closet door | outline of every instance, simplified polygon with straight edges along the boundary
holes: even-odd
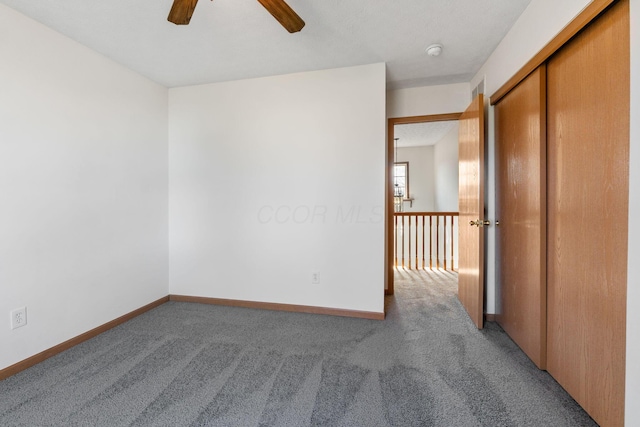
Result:
[[[628,206],[629,113],[629,1],[623,0],[614,5],[550,59],[547,66],[548,134],[548,350],[547,369],[590,415],[602,426],[622,426],[624,416],[626,293]]]
[[[496,168],[497,218],[500,223],[497,230],[500,288],[500,297],[497,316],[498,323],[540,369],[545,369],[546,365],[546,70],[544,64],[531,74],[495,105],[496,140]]]

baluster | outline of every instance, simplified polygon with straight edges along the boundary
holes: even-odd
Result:
[[[419,267],[420,269],[420,264],[418,262],[418,241],[421,239],[418,239],[418,216],[417,214],[414,218],[413,216],[413,221],[416,231],[416,259],[415,257],[416,263],[416,271]]]
[[[451,219],[450,235],[451,243],[451,270],[455,272],[454,259],[454,217],[452,214]]]
[[[426,216],[422,215],[422,268],[424,271],[425,267],[425,217]]]
[[[396,269],[398,266],[398,247],[397,249],[398,241],[398,216],[394,214],[394,224],[395,230],[394,241],[395,239],[394,247],[395,267]]]
[[[447,249],[446,240],[447,232],[446,234],[447,224],[447,217],[443,216],[444,223],[443,228],[443,250],[444,268],[445,272],[447,269]]]
[[[407,218],[408,222],[408,269],[411,269],[411,242],[412,231],[411,228],[411,217],[410,214]]]
[[[405,216],[401,216],[402,226],[402,249],[401,247],[402,255],[402,267],[404,270],[405,266],[405,220]]]
[[[432,234],[433,230],[433,226],[432,221],[433,217],[430,213],[429,218],[429,265],[431,270],[433,270],[433,261],[432,257],[433,251],[433,238]]]
[[[436,269],[440,269],[439,258],[439,234],[440,236],[439,229],[439,220],[440,216],[438,214],[436,217]]]

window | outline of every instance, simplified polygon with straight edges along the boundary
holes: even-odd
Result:
[[[394,165],[394,197],[399,197],[403,199],[409,199],[409,172],[408,174],[409,162],[395,162]]]
[[[408,169],[409,165],[408,162],[395,162],[393,171],[394,195],[394,212],[404,212],[404,201],[409,199],[409,174]]]

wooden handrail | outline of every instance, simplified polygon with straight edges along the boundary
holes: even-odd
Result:
[[[426,269],[427,255],[429,260],[429,269],[434,269],[434,257],[436,269],[455,270],[456,253],[455,248],[455,239],[457,238],[458,212],[396,212],[394,216],[394,264],[395,268],[412,269]]]
[[[395,211],[394,216],[453,216],[455,217],[459,216],[459,212],[396,212]]]

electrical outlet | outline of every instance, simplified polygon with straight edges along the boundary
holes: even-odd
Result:
[[[320,282],[320,272],[318,271],[313,271],[311,274],[311,283],[314,284],[319,284]]]
[[[22,307],[15,309],[11,312],[11,329],[15,329],[27,325],[27,318],[26,307]]]

